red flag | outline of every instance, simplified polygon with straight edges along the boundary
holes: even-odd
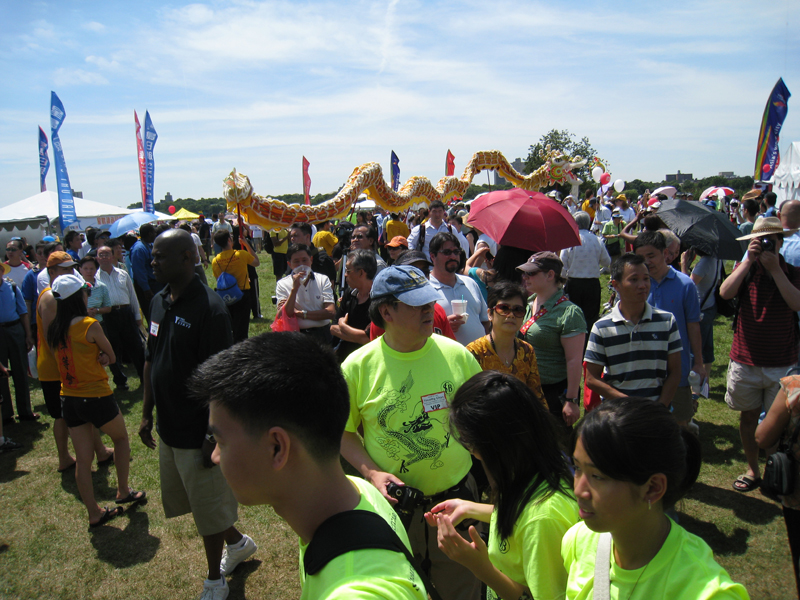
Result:
[[[446,159],[446,163],[445,176],[453,176],[455,171],[455,158],[451,151],[448,148]]]
[[[308,160],[303,156],[302,160],[303,180],[303,186],[305,202],[306,205],[310,205],[310,192],[311,180],[308,171],[310,164]]]
[[[135,127],[137,147],[141,189],[142,195],[142,205],[144,210],[146,206],[146,166],[144,148],[140,130],[141,128],[136,111],[134,111],[135,121]]]

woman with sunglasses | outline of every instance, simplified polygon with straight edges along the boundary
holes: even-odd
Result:
[[[579,390],[582,373],[582,359],[587,328],[583,313],[577,305],[569,301],[563,290],[565,280],[562,275],[563,263],[554,252],[540,252],[531,256],[527,262],[516,267],[522,274],[522,283],[529,295],[529,306],[520,331],[521,336],[533,346],[539,366],[543,390],[550,412],[568,429],[580,418],[579,399]]]
[[[534,349],[527,341],[516,338],[526,311],[525,292],[519,285],[509,281],[501,281],[488,291],[488,318],[491,323],[491,330],[489,334],[468,344],[467,348],[474,356],[483,370],[495,370],[512,375],[527,385],[542,403],[547,406],[543,393]]]
[[[93,424],[113,440],[118,486],[116,505],[145,499],[145,492],[132,490],[128,485],[130,446],[124,421],[111,391],[104,366],[115,361],[114,352],[98,321],[87,316],[87,305],[91,287],[78,275],[62,275],[52,283],[52,293],[57,302],[56,314],[47,331],[47,342],[56,356],[61,382],[62,415],[69,429],[76,455],[76,480],[79,492],[88,512],[90,527],[100,526],[122,513],[123,508],[101,508],[95,499],[91,476],[91,465],[94,454]]]
[[[481,462],[491,485],[491,504],[482,504],[459,499],[442,501],[425,515],[429,525],[438,527],[438,545],[447,556],[470,569],[487,587],[487,598],[519,599],[524,598],[548,599],[563,598],[568,576],[560,556],[563,535],[579,520],[577,503],[570,489],[571,474],[566,459],[559,448],[553,420],[532,391],[515,377],[494,371],[485,371],[472,377],[460,387],[450,404],[450,426],[453,436]],[[462,538],[454,527],[466,519],[474,519],[492,524],[487,547],[473,526],[469,527],[470,540]]]
[[[582,521],[570,529],[563,538],[561,553],[568,576],[566,599],[571,600],[603,597],[662,600],[682,598],[703,599],[749,599],[743,586],[732,582],[726,571],[715,561],[711,548],[700,538],[686,531],[666,514],[688,491],[697,478],[701,466],[700,443],[693,435],[681,428],[664,404],[634,398],[608,399],[584,417],[577,427],[573,456],[574,470],[574,490]]]

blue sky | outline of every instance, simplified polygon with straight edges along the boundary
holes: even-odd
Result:
[[[760,119],[770,91],[780,76],[793,93],[781,145],[800,138],[800,14],[796,0],[761,3],[733,0],[682,2],[428,2],[395,0],[376,2],[279,2],[215,1],[204,3],[119,2],[7,0],[0,4],[0,176],[3,180],[0,207],[38,193],[37,125],[49,134],[50,90],[57,91],[67,116],[60,133],[72,186],[88,199],[125,206],[140,199],[132,112],[149,110],[159,137],[155,150],[155,198],[221,196],[223,178],[235,167],[250,177],[254,190],[262,195],[301,192],[301,156],[311,161],[312,193],[336,191],[359,164],[376,160],[387,172],[392,148],[400,157],[401,181],[417,174],[438,181],[448,147],[455,153],[457,175],[475,151],[498,149],[510,160],[527,155],[528,147],[553,127],[586,136],[610,166],[612,178],[656,180],[679,169],[701,178],[723,171],[752,174]],[[47,189],[56,189],[52,164]]]

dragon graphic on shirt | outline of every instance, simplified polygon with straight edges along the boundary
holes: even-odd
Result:
[[[388,422],[391,417],[404,414],[411,399],[410,391],[415,382],[410,370],[408,375],[401,385],[399,390],[381,388],[377,391],[387,400],[378,415],[378,423],[384,435],[377,438],[379,444],[393,460],[401,461],[400,473],[408,472],[408,467],[420,461],[431,460],[430,469],[436,469],[443,466],[440,456],[449,443],[450,435],[444,423],[426,413],[421,402],[417,402],[413,410],[411,419],[402,421],[400,427],[390,427]],[[437,428],[441,429],[443,441],[429,436],[438,432]]]

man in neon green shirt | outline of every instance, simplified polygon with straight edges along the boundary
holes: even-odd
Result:
[[[450,436],[448,403],[462,383],[481,370],[473,356],[457,342],[432,333],[434,305],[440,297],[418,268],[403,265],[388,267],[375,276],[371,291],[370,315],[372,322],[386,330],[384,335],[352,353],[341,366],[350,392],[350,414],[342,441],[342,455],[393,504],[398,505],[398,498],[390,496],[387,487],[391,484],[417,489],[420,495],[405,512],[410,519],[409,537],[414,554],[430,567],[430,578],[443,599],[478,600],[480,584],[469,570],[447,558],[438,547],[435,533],[428,532],[423,516],[425,511],[447,498],[475,498],[475,483],[469,472],[471,464],[470,453]],[[363,443],[357,432],[360,426],[364,431]]]
[[[301,599],[397,598],[403,600],[423,600],[427,598],[424,585],[412,566],[402,553],[384,549],[364,548],[337,555],[312,575],[305,575],[303,557],[321,525],[333,517],[352,510],[374,512],[386,521],[406,548],[410,548],[407,535],[392,508],[368,482],[344,475],[339,456],[340,443],[349,408],[348,390],[334,354],[303,334],[268,333],[244,341],[215,355],[200,366],[189,382],[189,387],[198,398],[209,403],[209,437],[216,445],[211,458],[220,467],[238,502],[245,505],[270,504],[299,536],[302,591]],[[213,596],[213,600],[224,600],[224,596]]]

